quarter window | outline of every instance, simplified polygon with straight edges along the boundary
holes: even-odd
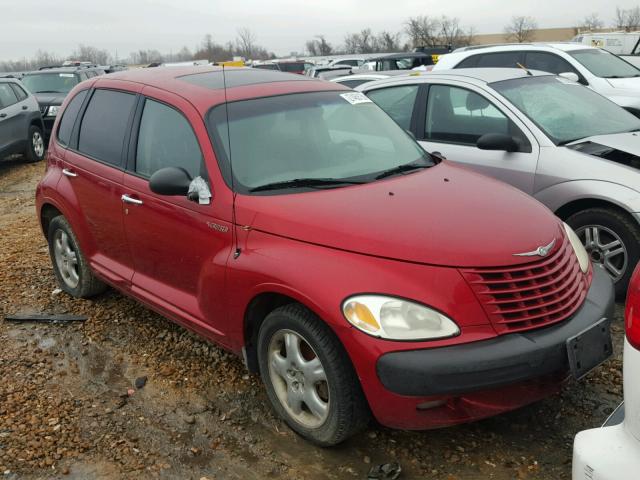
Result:
[[[125,135],[136,98],[133,94],[109,90],[98,89],[93,94],[83,117],[79,135],[78,150],[83,153],[94,158],[113,165],[120,165],[121,161]]]
[[[10,84],[13,89],[17,97],[18,101],[22,101],[28,98],[28,94],[18,85],[14,83],[15,84]]]
[[[499,110],[484,97],[474,92],[460,88],[442,85],[434,85],[429,88],[425,133],[425,139],[430,141],[468,145],[475,145],[477,141],[482,135],[490,133],[501,133],[513,136],[522,145],[528,142],[521,131]]]
[[[76,118],[80,110],[88,91],[87,90],[83,90],[76,95],[69,103],[64,111],[62,118],[59,125],[57,137],[59,142],[65,146],[69,144],[70,139]]]
[[[392,87],[375,90],[368,92],[367,95],[380,107],[401,127],[406,130],[409,130],[411,126],[411,120],[415,102],[418,91],[418,85],[405,85],[407,86]]]
[[[18,102],[18,99],[15,93],[11,87],[8,83],[0,83],[0,107],[2,108],[7,107],[14,104]]]
[[[147,99],[144,108],[140,124],[137,147],[135,171],[139,174],[148,177],[161,168],[170,167],[180,167],[185,169],[192,178],[199,176],[203,165],[202,156],[197,139],[189,123],[183,115],[176,110],[161,103]]]

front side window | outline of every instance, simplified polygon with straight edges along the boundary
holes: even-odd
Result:
[[[566,52],[581,64],[595,76],[602,78],[621,78],[640,77],[640,69],[623,60],[619,57],[601,49],[587,49],[581,50]]]
[[[575,69],[564,59],[557,55],[545,52],[527,52],[525,64],[528,69],[533,70],[538,70],[555,74],[567,73],[568,72],[577,73]]]
[[[486,98],[476,93],[466,89],[442,85],[432,85],[429,90],[425,131],[425,139],[430,141],[468,145],[476,145],[477,141],[482,135],[490,133],[501,133],[522,138],[523,136],[511,121]]]
[[[232,169],[234,187],[241,193],[250,193],[252,189],[268,184],[303,179],[326,179],[364,182],[374,181],[381,172],[413,162],[428,166],[433,164],[427,153],[380,108],[359,93],[339,91],[295,94],[239,101],[228,104],[228,118],[224,104],[212,109],[207,118],[209,129],[225,179],[230,183]]]
[[[57,137],[60,143],[64,145],[69,145],[70,139],[75,122],[84,100],[87,94],[88,90],[83,90],[76,95],[69,103],[66,107],[59,125]]]
[[[521,53],[517,51],[507,51],[509,52],[504,52],[485,54],[479,56],[476,66],[479,68],[517,68],[520,61],[521,63]]]
[[[14,104],[18,102],[18,99],[14,91],[8,83],[0,83],[0,108],[4,108]]]
[[[562,78],[561,77],[531,77],[492,83],[492,87],[506,98],[529,118],[556,144],[563,144],[591,136],[625,132],[640,129],[640,120],[616,104],[587,88]]]
[[[98,160],[114,165],[121,165],[122,154],[125,136],[136,99],[135,95],[118,91],[98,89],[94,92],[84,114],[80,128],[78,144],[78,150],[83,153]]]
[[[202,156],[197,139],[190,125],[184,116],[176,110],[156,101],[146,99],[138,135],[135,172],[143,176],[149,177],[158,170],[167,167],[180,167],[185,169],[193,179],[201,174],[202,162]]]
[[[77,75],[73,73],[38,73],[24,76],[22,79],[23,84],[27,87],[28,90],[34,93],[68,93],[79,83]]]
[[[419,87],[416,85],[405,85],[407,86],[391,87],[371,91],[367,93],[368,97],[376,103],[380,107],[401,127],[406,130],[410,129],[412,116],[415,102]]]

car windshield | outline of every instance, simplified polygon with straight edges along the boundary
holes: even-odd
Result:
[[[24,76],[22,81],[27,88],[33,93],[67,93],[78,84],[78,77],[72,73],[38,73]]]
[[[595,76],[603,78],[621,78],[640,77],[640,70],[634,66],[618,57],[604,50],[596,49],[581,50],[566,52],[591,72]]]
[[[564,78],[551,76],[529,77],[493,83],[491,86],[505,97],[536,124],[557,145],[564,144],[590,136],[626,132],[640,129],[640,120],[616,104],[587,88]]]
[[[252,190],[269,184],[314,179],[330,180],[334,188],[343,185],[335,180],[344,180],[345,184],[373,181],[382,173],[388,174],[391,169],[414,162],[417,168],[433,165],[433,161],[405,131],[364,95],[358,92],[333,91],[296,94],[253,99],[229,103],[228,110],[222,105],[212,109],[208,117],[208,123],[227,183],[231,184],[231,170],[235,189],[242,193],[248,193]],[[232,159],[232,169],[229,165],[229,155]]]

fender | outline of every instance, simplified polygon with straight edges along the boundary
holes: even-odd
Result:
[[[556,184],[537,192],[534,197],[548,207],[555,213],[562,207],[574,201],[581,200],[602,200],[616,205],[622,209],[631,213],[640,212],[640,194],[635,190],[623,185],[611,182],[596,180],[574,180]]]

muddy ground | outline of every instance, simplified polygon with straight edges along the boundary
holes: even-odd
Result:
[[[75,300],[57,290],[45,241],[38,227],[34,209],[34,187],[44,171],[44,164],[26,165],[16,160],[0,162],[0,479],[42,479],[59,478],[92,479],[146,478],[213,479],[365,479],[372,465],[398,460],[404,469],[401,479],[570,479],[572,439],[577,431],[599,425],[621,399],[621,345],[623,330],[620,305],[613,329],[617,355],[580,382],[571,383],[562,394],[512,413],[468,425],[427,432],[392,431],[372,424],[364,433],[335,449],[319,449],[298,438],[272,413],[258,377],[246,374],[241,361],[112,290],[92,301]],[[19,312],[74,313],[88,316],[88,322],[63,325],[6,322],[4,315]],[[134,385],[136,378],[147,376],[146,385],[138,390]]]

